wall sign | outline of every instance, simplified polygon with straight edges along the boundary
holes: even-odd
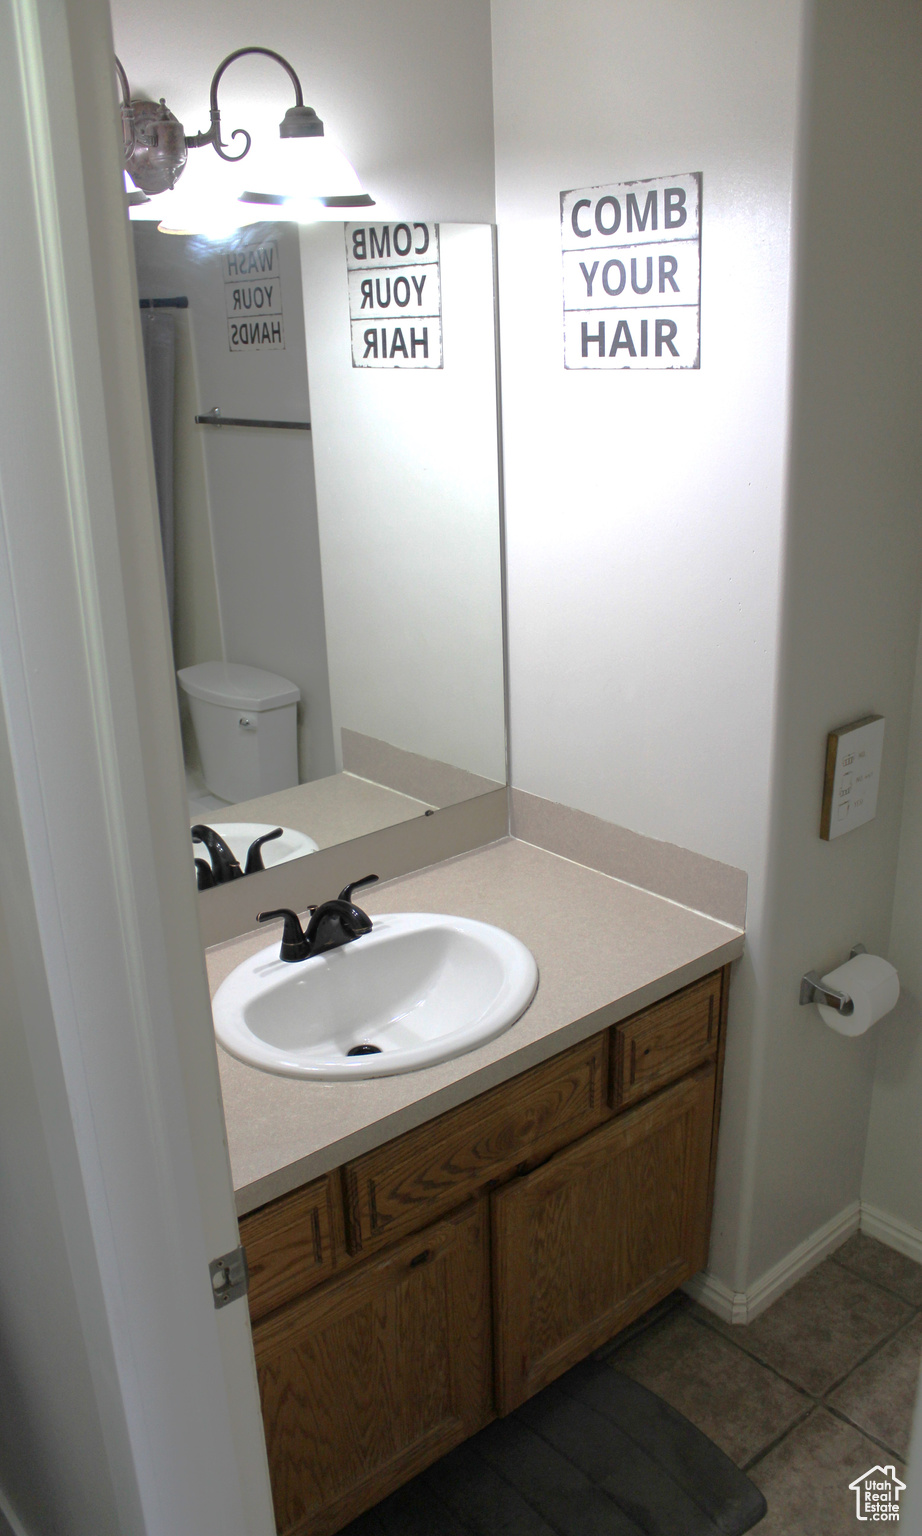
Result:
[[[700,172],[561,192],[564,316],[564,365],[566,369],[675,369],[700,367]]]
[[[825,840],[832,840],[873,819],[876,813],[885,723],[883,716],[870,715],[829,733],[827,740],[820,836]]]
[[[232,246],[224,249],[223,266],[229,347],[231,352],[259,351],[285,349],[278,244],[271,241],[263,244]]]
[[[400,223],[372,225],[345,224],[353,366],[359,368],[442,368],[442,342],[439,243],[439,226],[431,223]]]

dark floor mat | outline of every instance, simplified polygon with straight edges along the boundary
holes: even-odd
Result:
[[[588,1359],[508,1416],[490,1425],[348,1526],[341,1536],[741,1536],[761,1520],[767,1509],[762,1494],[719,1448],[663,1400],[603,1362]]]

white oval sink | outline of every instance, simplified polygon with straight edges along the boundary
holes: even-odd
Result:
[[[278,960],[279,939],[236,968],[217,990],[212,1004],[217,1039],[228,1052],[250,1066],[281,1075],[313,1079],[360,1079],[412,1071],[463,1054],[494,1038],[514,1023],[530,1004],[538,984],[537,965],[529,950],[516,937],[494,926],[454,916],[400,913],[375,916],[371,933],[327,953],[294,963]],[[348,1054],[363,1045],[377,1048],[374,1053]]]
[[[263,864],[266,869],[285,862],[302,857],[318,850],[318,844],[308,835],[294,829],[282,827],[282,836],[262,845]],[[219,823],[207,822],[225,842],[243,868],[249,847],[258,838],[274,830],[278,823],[251,823],[247,822]],[[200,844],[193,844],[194,856],[208,860],[207,850]]]

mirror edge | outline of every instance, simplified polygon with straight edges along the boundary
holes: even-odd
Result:
[[[433,812],[318,851],[304,857],[199,894],[198,910],[202,941],[206,948],[256,930],[256,913],[263,908],[289,906],[302,913],[310,904],[324,901],[349,882],[373,871],[384,881],[426,867],[508,836],[508,786],[500,786],[496,790]]]

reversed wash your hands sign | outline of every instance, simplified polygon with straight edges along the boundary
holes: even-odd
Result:
[[[684,369],[700,367],[700,247],[701,173],[679,175],[561,192],[564,323],[564,365],[566,369]]]

